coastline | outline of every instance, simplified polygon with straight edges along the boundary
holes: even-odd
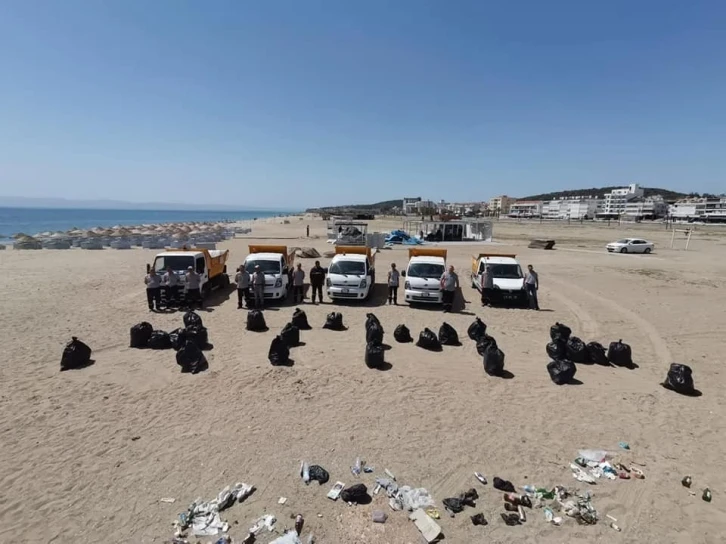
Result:
[[[0,207],[0,244],[12,244],[14,235],[21,233],[34,236],[44,233],[63,233],[73,230],[107,229],[117,227],[141,227],[214,222],[222,223],[241,222],[250,222],[255,220],[286,216],[294,212],[275,210],[241,210],[237,211],[195,210],[155,210],[72,208],[32,208],[28,207],[16,208]]]

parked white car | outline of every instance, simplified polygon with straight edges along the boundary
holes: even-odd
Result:
[[[652,252],[654,248],[654,244],[645,240],[637,238],[626,238],[607,244],[606,248],[608,252],[623,253],[643,253],[648,254]]]

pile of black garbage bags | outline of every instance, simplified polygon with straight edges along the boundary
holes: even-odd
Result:
[[[278,335],[272,340],[268,354],[268,359],[273,366],[292,366],[293,362],[290,358],[290,348],[301,345],[300,334],[300,330],[309,330],[311,329],[304,311],[296,309],[293,314],[291,321],[286,324]]]
[[[489,375],[497,377],[501,377],[505,375],[504,364],[505,358],[505,354],[498,346],[495,338],[487,334],[487,326],[481,319],[477,317],[468,328],[467,333],[470,339],[476,342],[476,348],[479,355],[483,357],[483,363],[485,372]]]
[[[551,360],[547,366],[548,372],[553,382],[558,385],[571,383],[576,373],[576,364],[595,364],[605,366],[613,366],[633,368],[631,347],[620,340],[610,343],[607,351],[603,345],[595,341],[586,343],[578,337],[572,335],[571,328],[557,321],[550,329],[550,341],[546,346],[546,352]]]
[[[176,353],[176,360],[183,373],[197,373],[208,369],[208,363],[202,351],[212,349],[208,336],[208,332],[200,317],[196,312],[190,311],[183,316],[184,327],[178,328],[170,333],[160,330],[155,330],[149,322],[141,322],[130,328],[130,348],[162,350],[175,349]]]
[[[372,313],[368,313],[366,317],[365,327],[366,337],[365,363],[368,368],[381,370],[385,368],[385,348],[383,342],[384,334],[384,330],[378,318]]]

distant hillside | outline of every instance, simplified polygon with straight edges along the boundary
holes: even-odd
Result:
[[[516,199],[519,200],[554,200],[571,197],[586,197],[591,196],[597,198],[604,198],[605,194],[611,192],[612,190],[622,188],[622,185],[615,186],[585,189],[569,190],[533,195]],[[659,188],[644,188],[645,197],[660,195],[665,200],[676,200],[684,198],[688,196],[687,194]],[[695,193],[691,196],[698,196]]]
[[[393,209],[395,207],[401,208],[403,204],[403,199],[398,199],[396,200],[391,200],[370,204],[365,204],[349,205],[317,208],[313,208],[306,210],[307,213],[326,212],[333,212],[338,213],[343,211],[358,212],[382,212]]]

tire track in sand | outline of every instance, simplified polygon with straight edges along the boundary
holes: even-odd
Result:
[[[671,361],[672,357],[665,341],[660,335],[654,325],[634,312],[609,299],[576,285],[572,283],[564,283],[558,280],[550,279],[551,283],[555,284],[570,291],[575,291],[591,299],[615,312],[620,314],[628,320],[634,323],[645,335],[653,347],[653,350],[659,360],[664,361]],[[570,304],[574,304],[568,299],[562,301],[577,315],[577,311],[574,307],[570,307]],[[565,299],[564,295],[557,293],[555,297]],[[583,315],[590,315],[582,309]]]
[[[672,361],[670,350],[654,325],[634,312],[611,300],[572,283],[567,283],[550,278],[551,283],[562,289],[589,299],[635,325],[642,332],[653,347],[653,351],[658,361]],[[633,526],[638,526],[643,516],[643,510],[647,503],[646,498],[658,492],[657,485],[653,479],[646,478],[640,485],[634,485],[624,486],[619,492],[619,501],[624,509],[628,514],[628,525]],[[645,401],[652,403],[649,407],[649,415],[654,421],[658,428],[662,428],[665,423],[665,412],[658,409],[652,398]],[[562,294],[558,293],[554,296],[560,300],[577,315],[589,316],[590,314]],[[638,380],[643,384],[643,392],[652,386],[652,382],[641,375]]]

